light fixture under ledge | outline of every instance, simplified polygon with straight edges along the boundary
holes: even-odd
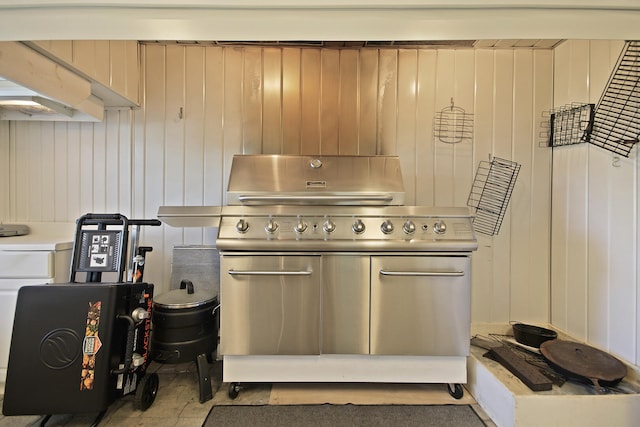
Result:
[[[0,109],[4,109],[14,111],[31,116],[40,114],[51,115],[61,114],[68,117],[72,117],[75,114],[73,109],[57,102],[47,98],[36,96],[14,96],[6,97],[0,96]]]

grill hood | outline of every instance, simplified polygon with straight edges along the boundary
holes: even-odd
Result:
[[[399,159],[397,156],[315,156],[293,155],[234,155],[232,162],[226,194],[226,206],[161,206],[158,210],[158,218],[166,224],[177,227],[218,227],[221,217],[231,211],[235,212],[239,209],[260,209],[258,208],[238,208],[238,206],[317,205],[332,206],[384,206],[404,204],[405,194]]]
[[[227,205],[352,205],[356,206],[371,205],[400,205],[404,203],[405,195],[399,159],[397,156],[309,156],[287,155],[236,155],[233,159],[227,192]]]

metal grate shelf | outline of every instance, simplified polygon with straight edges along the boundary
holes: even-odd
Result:
[[[626,44],[595,111],[594,126],[590,143],[628,158],[634,143],[639,142],[640,130],[640,41],[631,41]]]
[[[467,205],[475,209],[475,217],[473,221],[475,230],[486,235],[495,235],[499,232],[521,165],[511,161],[495,157],[491,162],[480,161],[468,200]]]

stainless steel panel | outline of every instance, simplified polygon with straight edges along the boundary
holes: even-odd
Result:
[[[222,254],[221,259],[221,355],[307,355],[320,353],[320,256],[274,256],[270,255],[232,256]]]
[[[322,343],[321,354],[369,354],[370,260],[369,255],[323,255],[322,263],[323,273],[322,304]]]
[[[404,188],[398,156],[307,156],[285,155],[236,155],[233,159],[227,192],[227,204],[232,205],[273,205],[277,204],[340,205],[402,205],[404,201]]]
[[[158,219],[167,224],[174,227],[218,227],[219,224],[222,207],[218,206],[160,206],[157,213]]]
[[[300,215],[304,216],[324,214],[331,216],[384,216],[395,217],[405,216],[414,217],[451,218],[455,218],[459,219],[464,218],[471,219],[472,215],[469,207],[444,207],[422,206],[353,206],[349,207],[341,206],[322,206],[321,209],[315,206],[306,207],[304,206],[291,206],[276,205],[267,207],[251,206],[222,206],[221,215],[226,216],[264,216],[266,213],[276,215]],[[203,207],[207,210],[212,209],[217,209],[217,207]],[[179,208],[177,207],[161,207],[164,208]]]
[[[392,355],[468,356],[469,352],[470,338],[470,274],[471,258],[467,256],[372,256],[371,264],[371,354]]]
[[[217,243],[218,249],[257,250],[356,250],[378,251],[383,250],[422,251],[470,251],[478,248],[468,208],[436,208],[392,206],[384,207],[336,207],[299,207],[289,206],[257,207],[232,206],[224,208]],[[329,222],[333,225],[330,232],[325,227]],[[412,231],[406,231],[406,224],[411,225]],[[355,224],[360,224],[360,231],[355,231]],[[392,226],[390,232],[383,224]]]

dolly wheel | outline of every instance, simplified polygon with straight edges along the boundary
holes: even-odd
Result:
[[[233,400],[234,399],[238,397],[241,387],[240,388],[240,383],[234,382],[229,384],[228,393],[228,397]]]
[[[143,376],[136,391],[135,398],[135,408],[145,412],[153,403],[156,397],[159,383],[159,376],[155,373]]]
[[[464,391],[461,385],[462,384],[447,384],[448,390],[450,395],[456,399],[460,399],[463,397]]]

